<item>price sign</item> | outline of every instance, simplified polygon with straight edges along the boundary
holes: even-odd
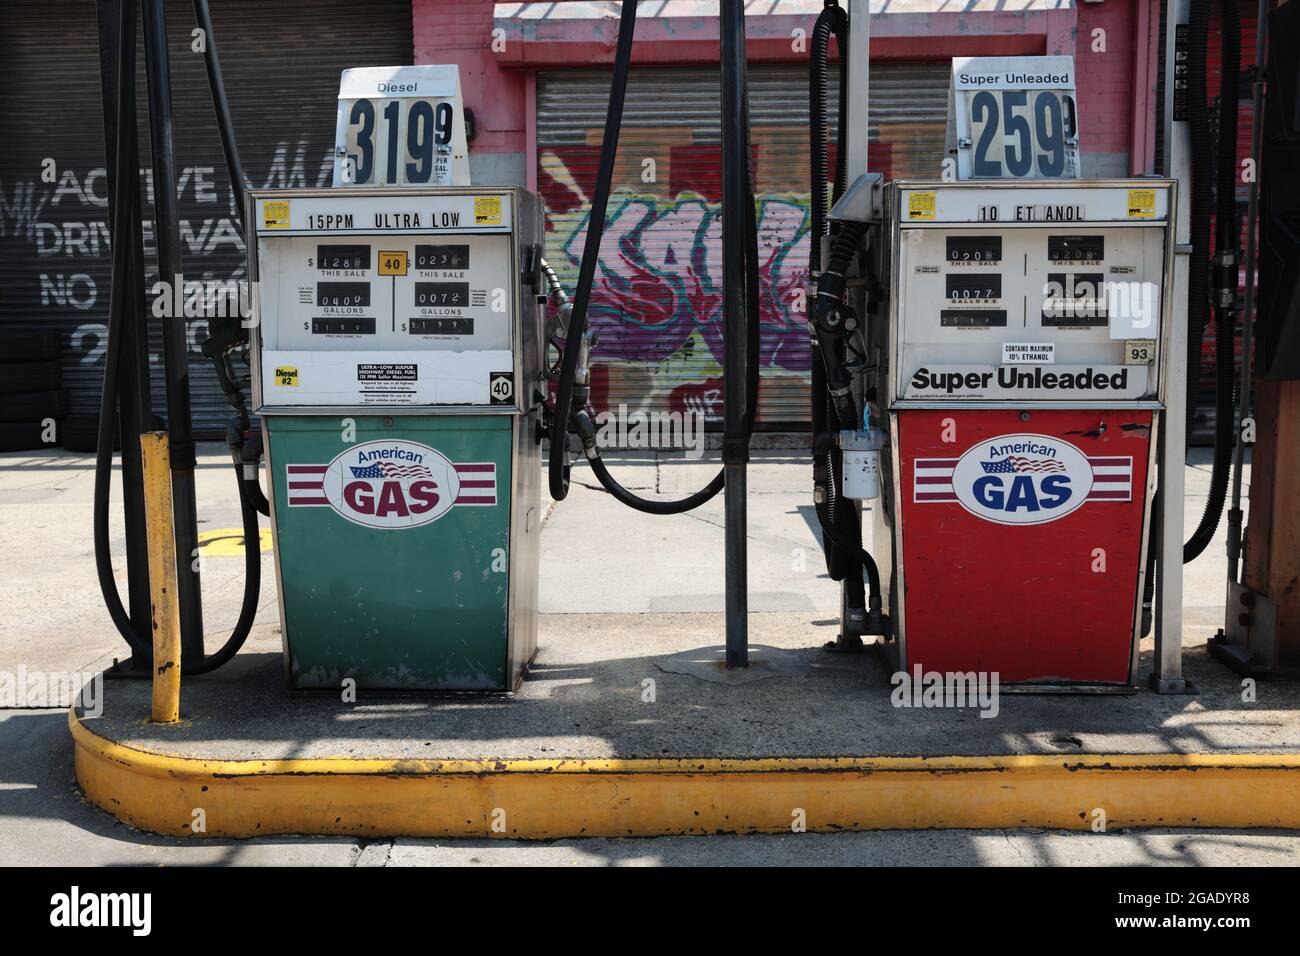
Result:
[[[1078,178],[1080,174],[1078,118],[1073,57],[1030,57],[954,58],[950,91],[949,154],[955,154],[959,179],[1017,179]]]
[[[337,187],[388,185],[470,185],[464,117],[457,66],[451,65],[378,68],[344,70],[339,91],[333,184]]]

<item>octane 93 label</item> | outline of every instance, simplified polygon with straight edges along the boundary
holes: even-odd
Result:
[[[1047,523],[1068,515],[1088,501],[1131,501],[1132,458],[1128,456],[1088,456],[1071,442],[1050,436],[1033,434],[1007,434],[981,441],[956,459],[917,458],[914,469],[914,501],[919,502],[955,502],[975,516],[991,522],[1009,525],[1031,525]]]
[[[382,529],[408,529],[433,522],[457,506],[496,505],[496,465],[490,462],[454,463],[439,451],[422,443],[401,439],[388,439],[363,443],[347,448],[325,465],[291,464],[286,467],[288,506],[327,506],[352,523]]]

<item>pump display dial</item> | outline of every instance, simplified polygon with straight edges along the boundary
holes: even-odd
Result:
[[[418,270],[467,270],[470,265],[470,248],[468,244],[441,245],[417,244],[415,248],[414,268]]]
[[[372,317],[316,317],[311,320],[311,334],[316,335],[374,335],[376,331],[376,320]]]
[[[416,282],[414,293],[414,304],[418,307],[464,308],[469,305],[469,284],[462,282]]]
[[[1105,257],[1105,244],[1104,237],[1100,235],[1049,235],[1048,240],[1048,261],[1052,263],[1061,263],[1091,261],[1102,261]]]
[[[1002,237],[997,235],[985,236],[951,235],[946,238],[946,257],[949,264],[962,265],[976,265],[994,263],[1000,263],[1002,259]]]
[[[949,274],[945,276],[946,296],[950,302],[975,302],[997,300],[1002,297],[1002,277],[1000,273],[992,273],[965,271],[958,274]]]
[[[967,309],[943,309],[940,316],[942,328],[980,329],[989,328],[999,328],[1007,326],[1007,310]]]
[[[369,270],[371,263],[371,247],[366,244],[318,244],[317,249],[316,265],[320,271],[352,270]]]
[[[316,288],[316,305],[322,307],[369,307],[371,303],[371,288],[369,282],[318,282]]]

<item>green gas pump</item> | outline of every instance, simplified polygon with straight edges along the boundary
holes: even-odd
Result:
[[[447,186],[254,191],[248,198],[250,280],[254,283],[251,347],[255,410],[262,417],[286,678],[293,690],[336,689],[351,679],[360,690],[511,692],[535,653],[540,505],[540,420],[545,396],[541,258],[542,208],[536,196],[520,188]]]

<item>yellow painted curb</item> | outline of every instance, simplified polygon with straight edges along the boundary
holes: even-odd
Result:
[[[396,760],[362,759],[206,760],[139,750],[100,737],[69,712],[77,779],[90,801],[130,825],[162,834],[215,837],[296,834],[550,839],[562,837],[768,832],[887,829],[1032,827],[1078,829],[1164,826],[1300,828],[1300,755],[1142,755],[582,760]]]

